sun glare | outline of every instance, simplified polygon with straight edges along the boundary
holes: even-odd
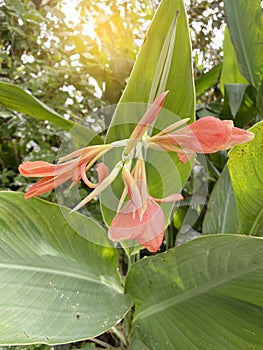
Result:
[[[61,11],[64,13],[65,17],[65,22],[70,23],[77,25],[79,23],[80,17],[80,16],[76,9],[76,1],[63,1],[63,2],[61,5]]]
[[[77,7],[78,1],[66,0],[61,4],[61,11],[64,13],[65,17],[65,22],[73,29],[77,28],[80,29],[78,26],[80,24],[81,20],[81,16],[79,12]],[[82,18],[81,34],[85,36],[87,35],[92,39],[94,39],[96,35],[94,28],[95,26],[95,22],[90,19],[83,23],[83,19]]]

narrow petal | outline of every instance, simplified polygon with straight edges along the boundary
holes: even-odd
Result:
[[[76,206],[70,211],[72,212],[76,211],[85,205],[93,199],[103,191],[115,180],[119,173],[122,166],[123,165],[118,163],[107,177],[103,179],[101,183],[99,183],[97,187],[85,198]]]
[[[171,195],[161,199],[158,199],[153,197],[153,199],[157,202],[165,202],[163,203],[170,202],[176,202],[184,199],[184,197],[180,194],[173,194]]]
[[[30,187],[30,188],[25,195],[25,197],[26,199],[34,197],[49,191],[53,189],[55,187],[54,184],[54,178],[52,177],[45,177],[38,181]]]
[[[136,126],[131,135],[128,143],[124,151],[126,155],[127,154],[133,149],[145,133],[150,124],[154,121],[161,110],[164,103],[167,95],[169,91],[166,91],[159,95],[156,99],[143,116],[139,122]]]
[[[162,135],[175,130],[176,129],[177,129],[183,125],[184,125],[191,119],[189,118],[185,118],[183,119],[178,121],[170,125],[164,129],[160,131],[157,135]]]
[[[143,208],[142,207],[142,201],[141,194],[137,185],[136,181],[127,168],[124,167],[122,173],[123,180],[126,187],[128,191],[128,194],[135,208],[135,210]]]

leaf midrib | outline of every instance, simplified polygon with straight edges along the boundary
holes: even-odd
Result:
[[[263,269],[263,265],[257,265],[256,267],[250,268],[244,271],[239,272],[223,278],[222,277],[206,283],[193,289],[187,291],[181,294],[165,300],[151,306],[141,312],[137,313],[134,318],[134,322],[148,317],[158,313],[166,309],[171,307],[182,303],[199,295],[217,287],[226,283],[227,282],[234,280],[239,277],[244,276],[250,273],[258,270]]]
[[[236,21],[236,26],[238,34],[238,36],[242,53],[245,63],[250,79],[251,82],[253,86],[257,86],[256,85],[253,74],[252,67],[251,68],[249,57],[248,57],[246,48],[247,48],[243,40],[241,39],[243,38],[242,31],[242,27],[238,21]],[[238,18],[238,15],[236,15],[238,12],[236,6],[237,5],[234,1],[233,4],[235,16],[235,18]]]
[[[2,268],[8,270],[6,269],[13,270],[19,270],[38,273],[54,274],[55,275],[78,279],[90,282],[107,286],[107,287],[116,291],[119,293],[123,293],[121,287],[114,284],[113,286],[113,277],[111,280],[108,276],[102,275],[96,275],[91,273],[85,272],[76,269],[57,269],[53,267],[35,266],[30,265],[21,263],[18,264],[9,262],[0,262],[0,272]]]

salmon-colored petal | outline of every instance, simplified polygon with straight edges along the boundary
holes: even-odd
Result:
[[[38,181],[30,187],[30,188],[25,195],[25,197],[26,199],[34,197],[42,194],[51,190],[55,188],[55,182],[53,177],[45,177]]]
[[[98,174],[98,183],[100,183],[109,175],[109,171],[107,166],[102,162],[101,162],[96,165],[96,170]]]
[[[165,202],[163,203],[170,202],[174,202],[179,201],[184,199],[184,197],[180,194],[174,194],[170,195],[166,197],[161,199],[153,198],[156,202]]]
[[[143,232],[145,228],[145,224],[144,220],[140,222],[140,217],[139,212],[134,210],[134,205],[130,200],[116,215],[113,219],[109,229],[108,234],[109,238],[113,241],[118,241],[127,240],[135,238]]]
[[[57,176],[48,176],[43,178],[38,181],[33,185],[30,188],[25,195],[25,198],[29,198],[34,197],[49,191],[71,179],[72,176],[70,172],[66,172],[61,174]]]
[[[141,194],[137,185],[137,183],[133,176],[131,174],[129,170],[125,167],[124,167],[122,172],[122,176],[123,180],[128,192],[128,194],[135,208],[135,210],[142,208],[142,201]]]
[[[124,152],[127,154],[131,152],[132,148],[133,149],[144,134],[149,126],[154,121],[161,110],[164,103],[167,95],[169,91],[166,91],[159,95],[152,104],[143,116],[139,122],[134,129],[131,135],[127,145]]]
[[[253,135],[251,132],[240,129],[233,126],[233,122],[229,120],[223,120],[213,117],[208,116],[202,118],[186,127],[165,136],[172,138],[171,139],[177,144],[182,147],[197,153],[213,153],[222,150],[226,150],[237,144],[249,142],[253,139]]]
[[[164,235],[165,224],[163,211],[157,203],[151,198],[148,205],[146,210],[143,216],[143,219],[146,223],[144,231],[139,235],[136,238],[137,241],[148,250],[151,252],[156,252],[160,247],[162,243]]]
[[[249,142],[253,140],[255,135],[253,133],[246,130],[241,129],[234,127],[232,130],[231,134],[225,145],[226,149],[232,148],[233,147],[238,144]]]
[[[161,208],[159,206],[153,199],[149,197],[149,201],[146,209],[141,219],[139,210],[134,211],[134,207],[131,201],[115,216],[108,231],[108,235],[111,240],[116,241],[128,240],[136,238],[141,245],[145,246],[148,250],[152,251],[156,251],[161,245],[164,233],[164,215]]]
[[[36,161],[30,162],[32,161],[29,161],[22,163],[18,168],[21,175],[28,177],[38,177],[49,176],[53,176],[54,174],[55,165],[44,161]]]

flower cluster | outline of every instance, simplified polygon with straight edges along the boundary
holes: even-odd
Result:
[[[204,117],[191,124],[186,125],[187,119],[182,120],[167,127],[154,136],[148,136],[147,131],[148,127],[152,124],[161,110],[168,92],[163,92],[153,103],[136,126],[128,140],[117,141],[109,144],[89,146],[73,152],[66,156],[59,159],[58,164],[51,164],[45,161],[25,162],[19,166],[19,170],[22,175],[28,177],[42,177],[42,179],[36,182],[25,195],[26,198],[34,197],[51,190],[71,179],[73,185],[78,183],[82,180],[87,186],[94,190],[72,210],[77,210],[85,205],[112,183],[121,171],[124,185],[124,190],[120,200],[116,215],[113,219],[108,232],[110,240],[117,241],[135,239],[149,251],[154,252],[158,250],[163,240],[165,225],[164,214],[158,202],[173,202],[180,201],[183,197],[179,194],[174,194],[162,199],[153,198],[148,192],[146,171],[143,153],[144,146],[163,151],[171,151],[177,153],[179,161],[186,163],[195,153],[211,153],[228,149],[238,144],[251,141],[255,135],[251,132],[234,127],[233,122],[212,117]],[[88,179],[86,173],[102,156],[115,147],[124,147],[123,156],[110,173],[106,165],[101,162],[96,164],[96,170],[98,174],[98,183],[93,183]],[[134,157],[136,161],[132,169],[132,162]],[[128,201],[124,201],[128,195]]]

